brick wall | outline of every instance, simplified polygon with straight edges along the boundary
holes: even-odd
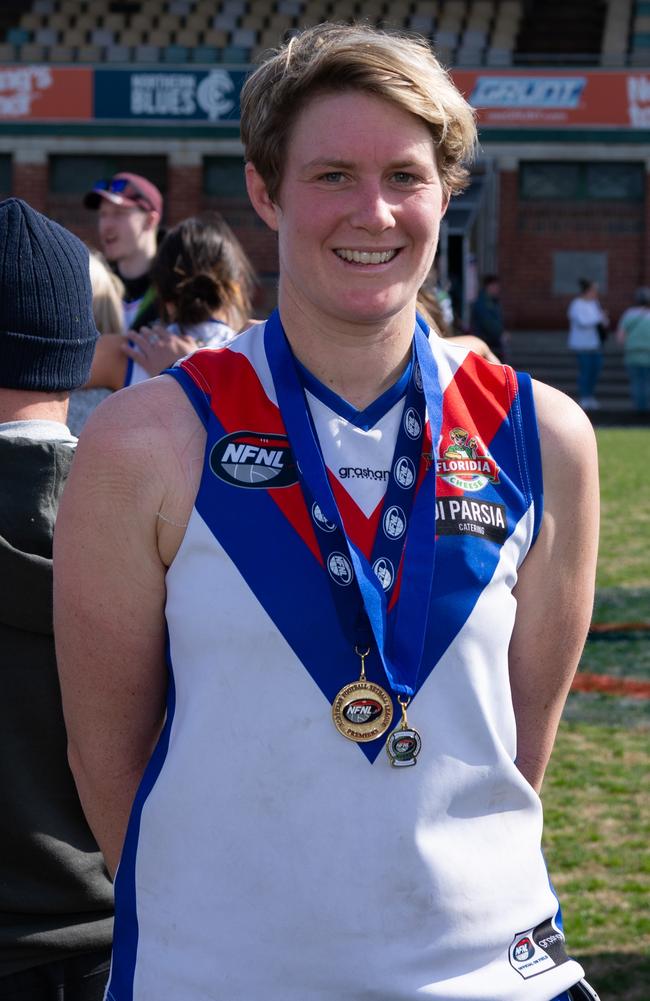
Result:
[[[26,163],[14,160],[12,177],[13,195],[26,201],[36,210],[42,212],[47,212],[48,172],[48,163]]]
[[[525,201],[519,199],[517,171],[503,171],[500,176],[499,264],[506,322],[511,329],[563,329],[567,326],[566,311],[572,296],[553,294],[553,254],[558,251],[600,252],[608,254],[608,288],[600,298],[614,323],[632,302],[635,289],[642,284],[650,284],[650,185],[647,180],[646,203],[617,201]]]
[[[165,219],[168,226],[172,226],[186,218],[201,213],[203,198],[203,171],[201,165],[183,166],[177,166],[169,165],[167,175],[167,189],[165,195]]]

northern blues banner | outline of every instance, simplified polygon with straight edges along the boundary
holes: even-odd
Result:
[[[209,70],[163,69],[113,70],[96,69],[94,75],[94,119],[100,120],[179,123],[186,122],[209,122],[213,124],[231,124],[239,122],[239,97],[246,74],[246,70],[228,70],[219,68]]]

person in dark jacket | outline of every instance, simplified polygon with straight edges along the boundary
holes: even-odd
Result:
[[[501,362],[507,362],[506,336],[500,297],[500,285],[498,275],[486,275],[483,279],[481,289],[476,300],[473,304],[471,314],[471,332],[484,341]]]
[[[52,538],[60,496],[73,458],[76,441],[65,424],[70,391],[86,382],[97,336],[93,318],[87,249],[75,236],[14,197],[0,204],[0,517],[0,797],[0,1001],[101,1001],[108,972],[112,934],[112,885],[83,814],[67,760],[65,732],[55,658],[52,615]]]

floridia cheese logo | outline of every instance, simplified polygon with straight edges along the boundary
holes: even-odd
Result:
[[[479,439],[477,435],[470,436],[468,431],[458,426],[449,431],[449,443],[437,462],[437,475],[455,487],[465,491],[475,492],[481,490],[489,483],[499,483],[499,468]]]

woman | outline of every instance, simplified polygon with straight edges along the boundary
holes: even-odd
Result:
[[[540,850],[541,808],[537,793],[588,626],[597,532],[597,467],[591,426],[579,408],[561,394],[433,336],[416,316],[416,298],[434,260],[441,218],[451,195],[462,188],[476,137],[472,111],[422,40],[327,23],[294,37],[249,77],[240,96],[247,183],[253,207],[279,238],[278,312],[219,351],[199,350],[166,375],[138,386],[98,419],[68,489],[59,556],[61,675],[73,767],[88,815],[111,869],[118,863],[115,943],[109,996],[116,1001],[164,997],[289,1001],[358,1001],[362,998],[565,1001],[583,971],[564,951],[559,912]]]
[[[569,305],[568,316],[570,323],[568,346],[576,355],[578,366],[578,393],[580,406],[585,410],[597,409],[599,405],[595,393],[602,365],[602,348],[601,331],[606,330],[609,320],[598,300],[598,285],[591,280],[581,279],[579,283],[580,293]]]
[[[101,338],[98,344],[89,385],[106,386],[114,390],[135,384],[159,373],[179,359],[201,346],[220,347],[232,340],[247,322],[250,314],[254,274],[245,252],[227,224],[218,213],[208,213],[184,220],[167,233],[159,248],[151,270],[152,283],[164,310],[164,323],[129,332],[126,339]]]
[[[624,348],[624,360],[628,372],[632,402],[635,409],[641,413],[647,413],[650,408],[650,288],[640,287],[635,294],[635,306],[625,311],[621,318],[616,332],[617,340]]]

